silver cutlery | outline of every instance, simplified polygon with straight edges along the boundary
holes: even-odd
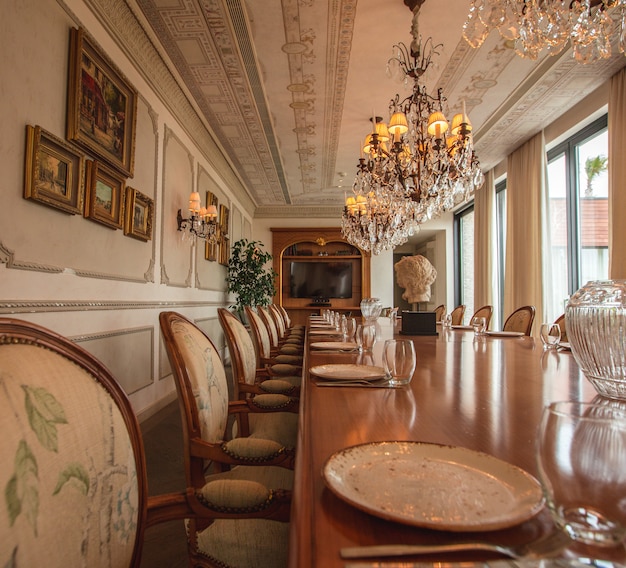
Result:
[[[372,380],[358,379],[354,379],[330,381],[318,381],[314,384],[318,386],[327,387],[370,387],[375,388],[373,387],[396,388],[389,384],[389,378],[385,378],[383,379]]]
[[[478,550],[492,552],[497,552],[514,559],[528,558],[526,559],[550,557],[557,554],[565,548],[572,542],[568,534],[562,531],[557,531],[541,539],[525,544],[508,546],[485,542],[467,542],[446,544],[390,545],[376,545],[341,548],[341,557],[345,559],[350,558],[383,557],[391,557],[466,551]]]

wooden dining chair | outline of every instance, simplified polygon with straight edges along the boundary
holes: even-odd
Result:
[[[436,315],[436,322],[441,322],[446,311],[446,306],[442,304],[442,305],[437,306],[434,311]]]
[[[511,331],[520,332],[527,336],[530,336],[535,316],[535,306],[524,306],[517,309],[509,315],[504,324],[503,331]]]
[[[250,335],[245,327],[231,312],[224,308],[218,308],[218,317],[225,335],[230,355],[235,393],[233,398],[247,402],[256,408],[259,412],[238,415],[238,424],[242,435],[271,439],[291,448],[295,447],[297,438],[298,420],[297,414],[299,405],[298,398],[285,395],[280,392],[282,389],[295,390],[294,385],[280,379],[270,379],[259,383],[257,379],[257,369],[255,349]]]
[[[299,330],[303,333],[305,329],[305,326],[301,324],[293,324],[292,320],[287,311],[282,305],[276,303],[276,306],[282,314],[286,324],[287,328],[293,330]]]
[[[559,325],[561,337],[560,338],[560,342],[564,342],[567,343],[568,341],[566,328],[565,323],[565,314],[561,314],[555,321],[556,324]]]
[[[492,305],[485,305],[476,310],[470,320],[470,325],[474,318],[480,317],[484,317],[486,322],[485,330],[488,330],[490,325],[493,309]]]
[[[162,312],[159,318],[163,337],[176,385],[183,430],[183,447],[188,493],[196,515],[189,518],[186,523],[190,565],[215,568],[227,566],[258,566],[268,568],[287,564],[290,505],[293,474],[294,451],[273,440],[241,436],[241,431],[234,437],[227,435],[232,415],[256,412],[249,401],[229,401],[225,370],[215,346],[201,330],[183,316],[174,312]],[[214,511],[214,519],[206,516]]]
[[[452,317],[451,324],[454,325],[463,325],[463,320],[466,307],[465,305],[460,305],[455,307],[451,313],[451,319]]]
[[[277,327],[273,319],[267,310],[267,309],[261,306],[257,306],[257,312],[261,317],[270,336],[271,343],[273,352],[293,356],[292,364],[302,364],[303,352],[303,345],[300,343],[290,343],[286,344],[280,341]]]
[[[292,328],[288,320],[284,315],[284,313],[277,304],[270,304],[268,307],[268,311],[273,315],[278,327],[280,331],[281,337],[290,338],[299,338],[301,344],[302,343],[305,331],[303,327]]]
[[[246,316],[249,323],[251,337],[255,348],[257,371],[257,376],[261,381],[271,377],[279,378],[289,382],[293,387],[300,388],[302,375],[302,366],[289,363],[295,358],[290,355],[272,354],[271,347],[271,343],[267,329],[260,316],[253,308],[247,306],[245,309]],[[264,378],[262,373],[265,373]]]

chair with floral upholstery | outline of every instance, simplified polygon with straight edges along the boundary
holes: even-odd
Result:
[[[145,462],[139,426],[125,393],[103,365],[78,345],[40,326],[15,319],[0,318],[0,457],[0,482],[3,492],[0,520],[0,566],[45,566],[49,567],[98,566],[124,567],[139,566],[144,531],[146,527],[147,490]]]
[[[234,387],[234,398],[247,402],[256,412],[241,414],[237,417],[241,435],[266,438],[277,441],[286,446],[292,448],[296,446],[299,403],[299,399],[279,392],[287,388],[292,389],[293,385],[280,379],[271,379],[257,383],[257,374],[256,355],[252,339],[245,326],[228,309],[218,308],[218,317],[226,338],[231,361]]]
[[[493,309],[491,305],[485,305],[476,310],[470,320],[470,326],[476,317],[484,317],[486,323],[485,330],[488,330],[490,323],[492,315]]]
[[[436,322],[441,322],[445,313],[446,309],[446,306],[442,304],[442,305],[437,306],[434,311],[436,315]]]
[[[287,562],[290,500],[293,477],[294,452],[278,442],[262,437],[232,437],[228,440],[229,417],[235,414],[257,412],[250,401],[229,401],[226,374],[218,353],[210,339],[189,320],[174,312],[162,312],[160,316],[161,329],[175,380],[183,425],[184,453],[187,484],[198,498],[191,500],[196,516],[187,520],[190,565],[218,567],[230,566],[245,567],[267,567],[284,566]],[[219,511],[221,518],[205,520],[210,511]],[[205,477],[206,470],[214,472]]]
[[[280,354],[281,355],[285,355],[290,357],[290,363],[296,365],[301,365],[303,360],[303,347],[302,343],[294,343],[285,344],[281,343],[276,323],[267,310],[261,306],[257,306],[257,312],[260,316],[270,336],[271,342],[272,355]]]
[[[509,315],[504,324],[503,331],[507,331],[520,332],[527,336],[530,336],[535,316],[535,306],[524,306],[517,309]]]
[[[465,305],[460,305],[455,307],[451,313],[451,325],[463,325],[463,320],[466,307]]]
[[[257,359],[256,363],[257,367],[257,377],[263,377],[268,378],[272,377],[286,381],[290,384],[293,389],[299,389],[301,385],[302,366],[290,364],[288,361],[292,360],[291,356],[278,354],[272,356],[270,338],[266,327],[261,317],[253,308],[245,307],[246,317],[248,321]],[[292,391],[280,391],[286,394],[292,394]]]

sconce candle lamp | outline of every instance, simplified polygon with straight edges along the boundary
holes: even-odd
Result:
[[[183,218],[181,209],[179,209],[177,215],[178,231],[187,231],[191,237],[208,241],[210,243],[216,243],[219,239],[217,219],[217,208],[214,204],[207,207],[201,207],[200,196],[198,192],[191,192],[189,200],[189,218]]]

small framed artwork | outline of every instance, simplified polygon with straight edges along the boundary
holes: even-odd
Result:
[[[124,218],[124,203],[123,199],[124,179],[119,173],[97,161],[89,161],[87,165],[85,201],[85,207],[84,216],[94,221],[113,229],[122,229]]]
[[[215,205],[217,209],[218,203],[218,199],[216,195],[209,191],[207,191],[206,194],[206,206],[208,207],[211,205]]]
[[[229,227],[229,209],[224,205],[220,205],[219,210],[219,224],[223,235],[226,236],[228,235]]]
[[[214,243],[209,243],[208,240],[205,244],[205,259],[209,261],[217,261],[218,259],[220,247],[220,237],[221,233],[219,223],[217,229],[217,233],[218,241]],[[217,209],[218,203],[218,199],[216,195],[209,191],[206,191],[206,206],[215,205]]]
[[[73,147],[63,140],[54,136],[40,127],[27,125],[26,130],[26,147],[24,197],[60,210],[70,214],[82,214],[83,210],[84,190],[84,160],[82,155]]]
[[[93,153],[101,160],[129,177],[133,176],[136,117],[137,92],[116,68],[112,62],[102,53],[82,29],[72,28],[70,38],[70,63],[68,87],[67,122],[67,138]]]
[[[124,234],[142,241],[149,241],[152,237],[153,213],[154,205],[152,199],[132,187],[126,187],[125,213]]]
[[[219,262],[221,265],[228,266],[228,263],[230,254],[230,250],[229,237],[223,236],[220,241]]]
[[[220,249],[220,242],[219,240],[213,244],[207,241],[205,243],[205,259],[212,262],[218,260],[218,257]]]

